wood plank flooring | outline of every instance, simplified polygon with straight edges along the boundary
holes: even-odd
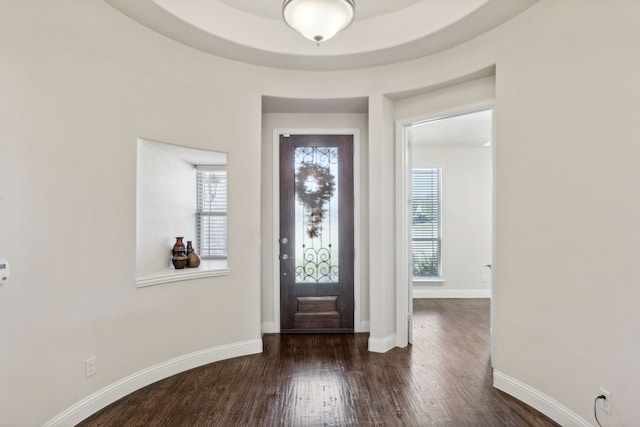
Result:
[[[237,426],[440,426],[444,427],[515,426],[558,426],[554,422],[531,408],[492,387],[489,353],[489,299],[422,299],[414,301],[414,344],[404,349],[396,348],[384,354],[367,352],[368,334],[320,334],[264,335],[264,353],[210,364],[160,381],[119,400],[81,423],[80,427],[113,426],[160,426],[164,427]]]

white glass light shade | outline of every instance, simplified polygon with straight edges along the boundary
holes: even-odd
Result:
[[[340,31],[346,28],[353,22],[355,15],[355,4],[354,0],[284,0],[283,7],[283,17],[285,21],[290,27],[299,32],[305,37],[319,44],[333,37]]]

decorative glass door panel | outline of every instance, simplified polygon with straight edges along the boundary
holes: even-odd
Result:
[[[338,151],[337,147],[297,147],[294,152],[295,170],[295,271],[297,283],[337,282],[339,277],[339,242],[338,237],[339,229],[338,222],[339,200]]]
[[[353,137],[349,135],[292,135],[280,137],[280,255],[281,299],[281,331],[353,331]]]

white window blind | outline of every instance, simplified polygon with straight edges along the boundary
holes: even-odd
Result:
[[[419,168],[412,170],[412,264],[414,277],[441,277],[441,168]]]
[[[207,166],[197,165],[196,169],[197,187],[196,238],[196,250],[202,259],[225,259],[228,255],[227,228],[227,172],[225,166]]]

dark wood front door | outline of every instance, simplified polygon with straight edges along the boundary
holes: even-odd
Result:
[[[354,234],[353,135],[280,135],[280,280],[281,332],[348,332],[354,330]]]

